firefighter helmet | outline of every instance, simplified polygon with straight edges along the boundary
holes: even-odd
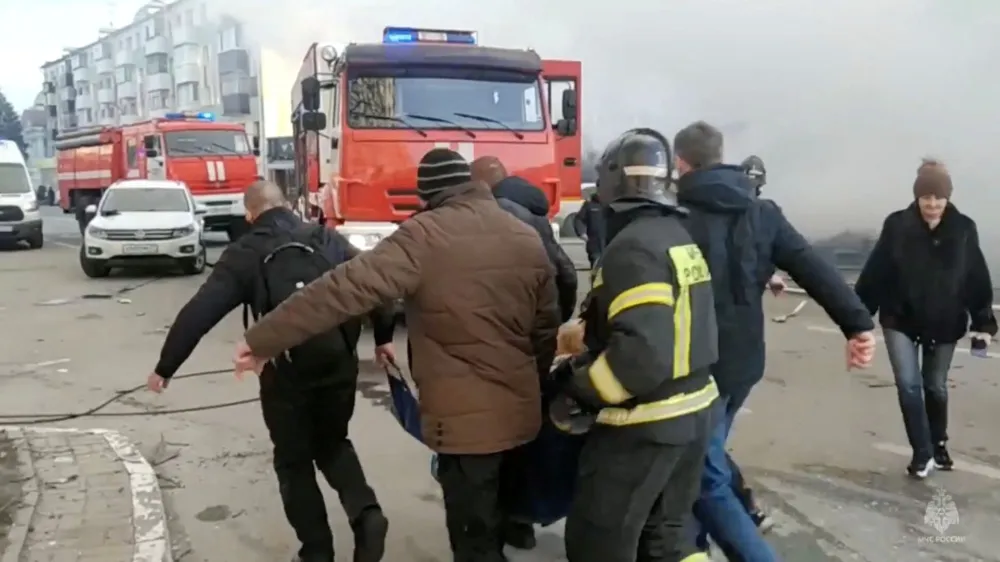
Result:
[[[751,155],[742,162],[741,167],[746,175],[749,177],[755,188],[759,191],[766,183],[766,170],[763,162],[761,158],[755,155]]]
[[[609,143],[602,155],[597,166],[598,175],[597,190],[600,201],[614,210],[619,210],[652,203],[673,207],[677,205],[675,197],[668,191],[673,172],[673,161],[669,141],[657,130],[645,128],[638,128],[627,131]]]

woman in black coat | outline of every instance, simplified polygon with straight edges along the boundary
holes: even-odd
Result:
[[[856,284],[856,291],[873,315],[878,313],[895,379],[904,426],[914,454],[906,472],[916,478],[923,478],[936,468],[949,471],[953,464],[947,450],[947,378],[956,345],[971,329],[973,353],[985,354],[986,345],[997,332],[997,322],[992,309],[993,289],[988,269],[980,246],[975,222],[951,204],[952,182],[947,170],[940,162],[925,160],[918,170],[913,189],[915,201],[906,208],[890,214]]]

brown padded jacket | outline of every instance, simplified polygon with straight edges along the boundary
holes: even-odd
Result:
[[[341,265],[293,295],[247,331],[246,342],[257,357],[270,358],[349,319],[395,299],[403,298],[412,357],[410,366],[419,394],[424,442],[436,451],[449,454],[487,454],[508,450],[534,439],[541,425],[540,377],[547,373],[555,351],[556,335],[560,320],[552,265],[537,233],[498,206],[488,187],[478,181],[450,188],[430,201],[427,209],[414,215],[373,249]]]

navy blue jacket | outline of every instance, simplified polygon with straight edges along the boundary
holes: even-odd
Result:
[[[821,306],[846,336],[873,329],[874,325],[867,309],[833,266],[821,258],[804,238],[788,221],[775,202],[756,198],[750,181],[738,166],[722,166],[687,173],[678,180],[678,200],[690,213],[684,222],[708,262],[712,277],[718,323],[720,359],[712,371],[724,395],[745,392],[763,377],[765,360],[763,296],[768,280],[777,268],[783,270]]]
[[[586,251],[592,264],[599,258],[606,244],[607,230],[605,217],[602,206],[595,193],[583,203],[576,216],[576,227],[578,231],[586,234]]]

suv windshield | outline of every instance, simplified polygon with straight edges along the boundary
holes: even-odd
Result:
[[[168,132],[164,134],[166,154],[171,156],[238,155],[245,155],[250,154],[250,147],[245,132],[241,131],[206,130],[184,131]]]
[[[5,194],[12,194],[31,193],[31,186],[28,174],[26,169],[23,165],[17,164],[0,164],[0,193]]]
[[[112,189],[108,191],[101,208],[101,213],[114,212],[122,213],[133,212],[185,212],[190,211],[188,196],[184,190],[171,188],[128,188]]]
[[[348,123],[353,128],[399,128],[489,130],[540,131],[545,128],[537,80],[481,80],[454,78],[394,77],[362,77],[350,79]]]

